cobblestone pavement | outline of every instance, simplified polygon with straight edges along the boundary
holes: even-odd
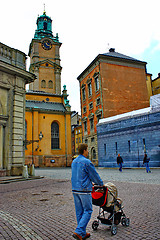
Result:
[[[155,168],[156,169],[151,169],[152,173],[146,173],[145,169],[142,168],[138,169],[123,169],[123,172],[119,172],[118,169],[112,168],[96,168],[101,177],[104,181],[112,181],[131,182],[137,182],[155,184],[160,184],[160,167],[159,169]],[[54,168],[38,169],[37,167],[36,171],[36,175],[39,176],[46,176],[47,178],[60,179],[65,179],[70,180],[71,178],[71,168]]]
[[[76,223],[73,199],[71,191],[70,174],[70,168],[65,169],[42,169],[36,169],[36,175],[38,174],[46,176],[45,178],[25,181],[13,182],[6,184],[0,184],[0,239],[11,240],[48,240],[64,240],[73,239],[71,235],[76,227]],[[160,181],[159,183],[160,170],[156,169],[153,169],[151,174],[147,174],[144,170],[134,170],[126,169],[120,174],[118,170],[104,169],[97,169],[104,181],[104,182],[111,181],[118,187],[119,197],[123,199],[124,210],[125,214],[129,217],[131,222],[129,227],[125,227],[119,224],[117,233],[115,236],[111,236],[110,229],[105,225],[100,224],[100,225],[96,231],[92,230],[92,222],[97,218],[99,207],[93,206],[94,210],[89,224],[86,230],[91,233],[90,240],[121,239],[127,239],[131,240],[140,239],[160,239],[160,224],[159,220],[160,212]]]

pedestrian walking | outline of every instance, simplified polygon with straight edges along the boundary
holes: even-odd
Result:
[[[118,154],[117,159],[117,163],[119,166],[119,171],[122,172],[122,166],[123,160],[121,156],[119,155],[121,154]]]
[[[146,152],[144,155],[143,164],[145,164],[147,174],[149,172],[150,174],[151,171],[149,167],[149,164],[150,158],[148,158]]]
[[[91,217],[92,211],[92,195],[91,197],[92,185],[94,183],[103,186],[103,182],[100,177],[91,161],[87,159],[88,155],[88,145],[83,143],[82,142],[79,146],[79,156],[75,159],[73,160],[72,165],[72,175],[71,179],[72,185],[72,190],[74,198],[75,207],[77,222],[77,227],[74,233],[73,232],[73,237],[78,240],[81,240],[86,239],[90,237],[90,233],[86,233],[86,228],[89,221]]]

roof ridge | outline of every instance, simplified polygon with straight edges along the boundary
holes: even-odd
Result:
[[[42,101],[32,100],[26,100],[26,102],[30,102],[39,103],[44,103],[57,104],[62,104],[64,103],[56,102],[51,102],[43,100]]]

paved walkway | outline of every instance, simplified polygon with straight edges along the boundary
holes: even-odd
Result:
[[[107,182],[110,181],[132,182],[134,182],[156,184],[160,184],[160,168],[158,169],[151,169],[152,172],[150,173],[146,173],[145,169],[142,168],[138,169],[123,169],[123,172],[119,172],[118,169],[110,168],[97,168],[97,170],[103,180]],[[52,168],[38,169],[37,167],[36,171],[36,175],[39,176],[46,176],[47,178],[58,179],[63,179],[70,180],[71,178],[71,168]]]
[[[71,192],[70,176],[71,172],[70,168],[63,169],[36,169],[36,175],[42,175],[46,178],[24,181],[12,182],[8,184],[0,184],[0,240],[25,240],[23,239],[32,240],[64,240],[73,239],[71,235],[76,226],[73,198]],[[121,239],[135,240],[136,239],[160,239],[160,221],[159,223],[160,215],[160,189],[160,170],[156,169],[153,169],[151,174],[145,173],[144,169],[138,170],[126,169],[121,173],[116,169],[98,169],[98,171],[104,181],[104,182],[111,181],[117,185],[119,196],[123,199],[124,211],[131,221],[130,227],[125,227],[120,224],[116,235],[112,236],[107,226],[100,224],[99,228],[95,231],[93,231],[91,225],[98,215],[98,207],[94,206],[92,217],[87,229],[91,234],[90,240]]]

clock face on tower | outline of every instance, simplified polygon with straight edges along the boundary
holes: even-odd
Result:
[[[48,50],[50,50],[52,48],[52,44],[50,40],[44,40],[42,43],[42,45],[43,49]]]

